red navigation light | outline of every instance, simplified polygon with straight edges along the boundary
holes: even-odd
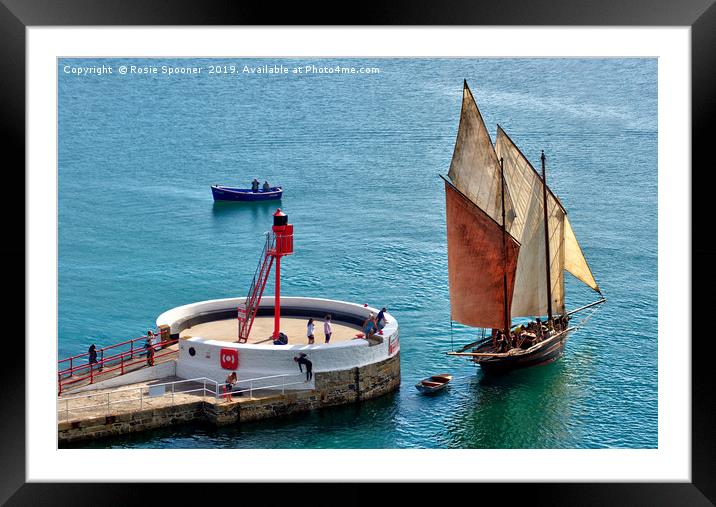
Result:
[[[285,255],[289,255],[293,253],[293,225],[288,223],[288,217],[279,207],[273,215],[273,225],[272,230],[276,237],[275,250],[276,248],[276,254],[281,256]]]
[[[277,227],[283,227],[287,225],[288,221],[288,216],[284,213],[283,213],[279,207],[273,215],[273,227],[275,231]]]

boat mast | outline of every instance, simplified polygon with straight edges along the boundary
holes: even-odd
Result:
[[[545,164],[545,155],[542,149],[541,156],[541,163],[543,186],[543,199],[544,221],[545,244],[546,266],[547,294],[548,322],[551,323],[553,320],[551,283],[551,271],[550,266],[551,262],[549,243],[548,216],[547,201],[547,188]],[[503,214],[504,212],[504,204],[503,206]]]
[[[508,308],[507,272],[506,245],[506,220],[504,190],[505,192],[504,175],[504,168],[503,157],[500,158],[501,178],[501,196],[502,218],[502,239],[503,261],[503,290],[504,312],[504,331],[505,335],[508,339],[507,342],[509,348],[510,318]]]

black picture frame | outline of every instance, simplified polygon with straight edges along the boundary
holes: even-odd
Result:
[[[692,231],[709,231],[710,212],[708,171],[712,172],[709,126],[716,112],[716,7],[713,0],[634,0],[628,3],[614,0],[539,0],[527,3],[518,0],[439,2],[428,1],[396,2],[380,6],[360,2],[353,10],[311,9],[304,3],[288,4],[279,8],[269,2],[260,3],[174,0],[166,2],[143,0],[68,0],[52,2],[37,0],[0,0],[0,121],[2,127],[4,183],[15,197],[2,200],[3,217],[15,217],[21,205],[24,210],[25,166],[25,74],[26,26],[195,25],[273,25],[296,24],[327,25],[424,25],[676,26],[691,27],[692,115],[692,167],[704,167],[699,171],[682,171],[692,178]],[[496,484],[469,485],[460,492],[485,499],[488,494],[509,491],[511,500],[522,498],[532,504],[597,505],[713,505],[716,500],[716,411],[714,407],[714,381],[710,369],[710,346],[714,336],[694,334],[691,340],[692,360],[692,483]],[[63,504],[84,505],[124,504],[142,500],[143,489],[158,489],[164,504],[182,499],[183,505],[196,490],[177,484],[158,485],[25,483],[25,397],[33,395],[25,391],[25,356],[18,353],[19,344],[6,342],[2,373],[0,432],[0,453],[4,464],[0,478],[0,501],[9,505]],[[696,241],[692,234],[692,281],[692,314],[685,317],[685,332],[691,334],[692,316],[708,317],[712,298],[708,295],[716,251],[709,243]],[[25,221],[5,218],[7,237],[17,239],[5,242],[0,249],[12,287],[25,287],[17,266],[22,263],[26,273]],[[242,496],[265,493],[265,485],[239,485],[211,486],[212,498],[221,499],[227,488],[242,487]],[[338,494],[355,502],[368,500],[373,490],[371,486],[354,484]],[[411,490],[422,497],[455,495],[446,488],[414,484]],[[25,314],[25,301],[16,290],[6,305],[6,316]],[[270,498],[292,501],[295,485],[272,486]],[[322,485],[321,496],[331,497],[328,489],[337,486]]]

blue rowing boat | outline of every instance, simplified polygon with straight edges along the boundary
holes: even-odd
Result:
[[[281,187],[272,187],[266,191],[260,189],[254,192],[252,189],[247,189],[223,186],[221,185],[213,185],[211,188],[214,201],[260,201],[281,199],[283,191]]]

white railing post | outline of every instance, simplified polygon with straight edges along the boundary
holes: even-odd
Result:
[[[253,398],[253,379],[251,379],[250,382],[250,398]]]
[[[206,392],[206,379],[204,379],[203,382],[202,398],[202,402],[205,398]]]
[[[285,394],[285,377],[283,376],[281,377],[282,381],[282,395]]]
[[[172,401],[172,407],[174,404],[174,394],[175,388],[174,390],[175,384],[173,383],[171,384],[172,388],[172,393],[171,391],[172,397],[171,395]]]

